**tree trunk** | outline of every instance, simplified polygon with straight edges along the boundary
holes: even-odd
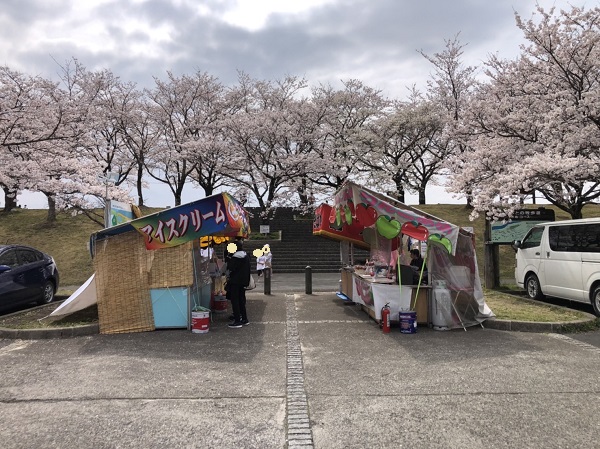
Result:
[[[309,204],[309,197],[307,193],[307,183],[305,178],[301,180],[301,184],[296,188],[299,199],[301,206],[303,209],[307,209],[307,208]]]
[[[138,170],[136,183],[136,187],[138,195],[138,207],[143,207],[144,205],[143,188],[142,178],[143,180],[143,171],[138,168]]]
[[[396,173],[393,177],[396,188],[396,196],[399,201],[403,203],[405,203],[405,191],[404,186],[401,180],[402,180],[402,176],[400,174]]]
[[[17,207],[17,203],[16,198],[17,198],[17,194],[16,190],[10,190],[8,187],[4,186],[2,188],[4,192],[5,197],[5,201],[4,212],[9,212],[13,209]]]
[[[183,188],[184,188],[184,182],[181,182],[181,183],[177,185],[175,190],[174,193],[174,199],[175,203],[174,206],[176,207],[181,205]]]
[[[575,203],[577,204],[573,204],[570,208],[571,219],[579,219],[583,218],[583,214],[582,213],[583,209],[583,205],[579,203]]]
[[[423,188],[418,191],[419,205],[425,205],[426,203],[426,198],[425,189]]]
[[[467,202],[466,205],[467,209],[473,209],[473,197],[472,192],[470,189],[466,192],[466,198]]]
[[[491,221],[485,219],[484,238],[484,286],[488,289],[493,289],[499,287],[499,245],[491,243]]]
[[[56,203],[55,198],[53,194],[49,194],[44,192],[44,193],[47,197],[48,203],[48,211],[46,223],[55,223],[56,221]]]

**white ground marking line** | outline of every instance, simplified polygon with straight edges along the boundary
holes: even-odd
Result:
[[[550,337],[564,341],[577,346],[584,349],[590,350],[599,354],[600,354],[600,348],[599,348],[588,343],[582,342],[566,335],[562,334],[550,333],[552,334],[548,334]]]
[[[303,321],[298,321],[299,324],[319,324],[324,323],[322,324],[333,323],[339,323],[366,324],[370,324],[370,322],[366,320],[301,320]]]
[[[287,366],[286,399],[287,427],[286,437],[288,449],[298,447],[313,448],[313,441],[307,399],[304,384],[304,374],[302,353],[298,329],[298,322],[296,312],[295,295],[286,295],[286,337],[287,349],[286,360]]]
[[[32,344],[33,343],[32,341],[24,340],[17,340],[2,348],[0,348],[0,356],[8,354],[10,352],[21,350],[26,348]]]

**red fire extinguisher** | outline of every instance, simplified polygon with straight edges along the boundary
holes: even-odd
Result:
[[[381,311],[382,327],[383,333],[389,333],[391,329],[390,320],[390,313],[389,303],[386,303],[384,307],[383,307]]]

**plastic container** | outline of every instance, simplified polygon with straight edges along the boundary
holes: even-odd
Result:
[[[416,311],[402,311],[399,313],[400,331],[401,333],[412,334],[416,333],[417,329],[417,322]]]
[[[449,290],[445,288],[445,284],[439,284],[433,288],[433,298],[432,325],[434,330],[449,330],[448,324],[452,322],[451,302],[451,298]]]

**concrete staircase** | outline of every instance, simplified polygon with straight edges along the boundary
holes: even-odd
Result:
[[[269,243],[273,257],[273,273],[303,273],[308,265],[314,273],[323,273],[338,272],[341,267],[340,256],[340,243],[320,236],[313,236],[312,231],[313,221],[312,217],[300,217],[297,211],[290,208],[278,208],[273,218],[268,222],[271,233],[281,231],[281,240],[247,240],[244,244],[244,249],[251,254],[254,249],[261,248],[265,243]],[[253,232],[259,231],[262,221],[259,217],[259,208],[247,208],[251,215],[250,224]],[[366,259],[369,253],[364,250],[357,250],[358,258]],[[256,269],[256,258],[251,255],[252,269]]]

